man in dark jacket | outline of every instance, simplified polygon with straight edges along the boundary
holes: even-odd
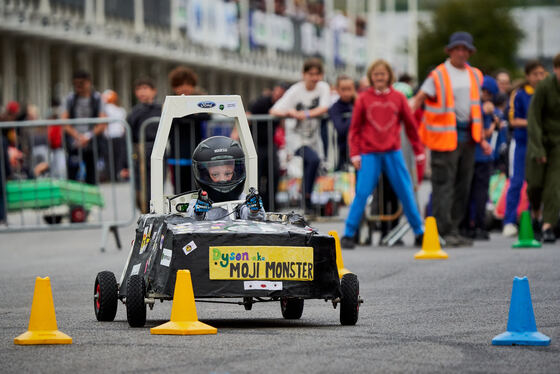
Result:
[[[168,161],[171,167],[171,172],[174,189],[176,194],[196,189],[193,177],[191,165],[191,156],[195,148],[203,140],[203,122],[209,120],[210,116],[206,113],[200,113],[179,118],[173,118],[170,134],[170,157]],[[192,95],[196,94],[196,90],[198,78],[194,71],[184,66],[178,66],[169,73],[169,82],[174,95]]]
[[[157,131],[159,120],[148,125],[142,130],[141,126],[147,119],[161,116],[162,105],[154,101],[157,93],[154,82],[149,78],[140,78],[135,83],[135,94],[139,102],[132,110],[127,117],[127,121],[131,127],[134,151],[133,156],[134,168],[135,172],[134,176],[135,180],[136,198],[137,205],[142,213],[147,213],[149,209],[149,204],[151,191],[150,187],[151,161],[150,159]],[[140,143],[142,131],[144,131],[144,144]]]
[[[264,210],[271,210],[275,208],[273,204],[278,188],[280,172],[278,153],[278,148],[273,140],[274,134],[281,121],[275,120],[272,123],[271,133],[269,133],[269,121],[251,121],[253,137],[256,141],[257,154],[259,162],[258,177],[258,190],[263,201]],[[285,91],[289,88],[289,84],[281,82],[274,85],[271,95],[263,95],[258,98],[249,105],[249,113],[256,115],[267,115],[274,104],[277,101],[282,97]],[[272,190],[270,187],[270,182],[272,182]],[[268,167],[272,164],[272,168]]]
[[[339,158],[336,170],[344,170],[349,163],[347,139],[356,92],[354,81],[348,76],[342,75],[337,78],[336,84],[336,88],[339,98],[329,109],[328,113],[332,121],[337,133],[337,141],[339,152]]]
[[[99,151],[99,142],[103,140],[102,135],[107,126],[107,122],[94,125],[66,125],[65,129],[67,136],[66,140],[69,152],[68,167],[68,177],[72,180],[76,180],[80,179],[80,165],[82,161],[85,166],[85,182],[89,184],[96,184],[98,179],[96,173],[95,157],[94,153]],[[60,118],[64,119],[106,117],[104,110],[104,105],[100,93],[93,89],[91,76],[88,71],[78,70],[73,74],[73,83],[74,91],[67,96],[64,102],[64,111]]]
[[[556,239],[553,229],[558,220],[560,208],[560,81],[560,53],[553,58],[554,74],[550,75],[539,83],[531,100],[527,121],[527,127],[528,137],[526,159],[526,178],[528,185],[527,191],[532,209],[533,218],[537,220],[540,213],[541,202],[543,206],[542,240],[546,243],[554,243]]]

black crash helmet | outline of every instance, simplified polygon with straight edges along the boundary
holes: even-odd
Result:
[[[193,152],[192,159],[194,174],[197,187],[208,192],[210,199],[215,202],[220,202],[234,200],[238,199],[243,190],[246,177],[245,168],[245,156],[240,144],[232,139],[224,136],[215,136],[202,141]]]

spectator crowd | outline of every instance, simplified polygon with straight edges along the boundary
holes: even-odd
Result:
[[[355,197],[350,205],[342,243],[343,248],[354,248],[368,198],[376,189],[383,190],[383,199],[397,206],[399,202],[415,236],[415,246],[422,243],[423,223],[414,191],[425,175],[431,179],[432,195],[425,212],[437,218],[438,230],[448,247],[472,246],[473,240],[487,240],[496,219],[502,220],[501,234],[508,237],[517,236],[520,211],[529,209],[536,238],[550,244],[556,240],[560,203],[560,55],[554,57],[552,74],[538,60],[525,63],[523,79],[512,81],[507,71],[483,72],[468,62],[476,47],[471,35],[465,32],[455,32],[445,47],[448,58],[430,72],[424,82],[414,89],[411,77],[403,73],[397,80],[389,61],[377,60],[372,62],[365,77],[357,82],[345,75],[337,76],[332,87],[326,82],[322,60],[311,58],[303,64],[301,81],[291,84],[281,81],[248,104],[247,114],[274,116],[269,120],[250,121],[259,158],[258,187],[265,209],[273,208],[282,173],[300,176],[301,180],[301,202],[306,214],[315,214],[317,202],[312,200],[318,177],[328,170],[356,174]],[[3,128],[1,134],[0,223],[7,220],[7,208],[4,204],[8,180],[47,177],[74,180],[94,185],[109,181],[127,181],[133,168],[137,207],[144,213],[149,211],[151,165],[150,160],[162,106],[157,100],[157,89],[151,77],[139,77],[133,86],[137,104],[128,112],[119,105],[119,95],[113,90],[95,91],[89,71],[77,70],[72,77],[73,90],[60,103],[54,101],[48,119],[111,118],[97,123],[26,128]],[[195,147],[210,134],[210,114],[197,114],[173,120],[166,162],[168,175],[175,194],[194,189],[190,159]],[[198,85],[198,76],[188,67],[178,66],[169,73],[170,95],[193,95],[206,93]],[[2,106],[0,121],[38,120],[37,109],[33,105],[11,101]],[[125,120],[130,126],[132,142],[132,165],[128,164]],[[402,147],[411,148],[413,162],[406,162]],[[329,151],[336,153],[334,165],[327,163]],[[496,191],[499,179],[507,181],[501,191]],[[330,134],[335,134],[334,147],[328,147]],[[237,138],[235,131],[228,135]]]

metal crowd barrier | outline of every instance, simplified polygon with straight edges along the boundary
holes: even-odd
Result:
[[[267,115],[249,115],[248,119],[257,151],[265,146],[267,154],[267,191],[269,199],[268,211],[275,211],[278,207],[275,196],[273,154],[274,122],[284,118]],[[150,154],[145,154],[148,144],[154,140],[146,138],[146,131],[149,126],[159,123],[159,117],[153,117],[144,121],[140,127],[139,144],[137,148],[144,157],[139,157],[139,171],[142,196],[147,196],[149,177],[146,166],[146,160],[149,160]],[[321,119],[327,119],[327,137],[326,158],[327,172],[333,172],[338,164],[340,153],[338,147],[336,130],[327,115]],[[166,164],[178,175],[180,166],[191,166],[191,158],[180,157],[179,146],[178,126],[173,126],[171,134],[176,133],[172,139],[176,142],[173,153],[169,143],[166,155]],[[220,118],[213,117],[204,121],[206,128],[205,134],[198,134],[204,138],[208,136],[219,135],[229,136],[233,127],[233,120],[226,117]],[[366,212],[365,219],[370,222],[383,222],[395,220],[403,213],[400,204],[396,212],[388,212],[380,211],[371,213],[373,203],[370,197]],[[182,124],[187,126],[190,150],[190,155],[196,146],[195,135],[195,127],[197,121],[182,118]],[[403,151],[407,165],[413,176],[415,175],[414,156],[406,139],[403,143]],[[303,196],[305,179],[303,174],[301,178],[301,195],[299,199],[299,205],[295,206],[288,200],[283,208],[299,208],[304,209],[304,200]],[[193,178],[189,187],[181,186],[181,181],[176,179],[170,186],[176,193],[195,189]],[[324,221],[340,221],[345,217],[322,217],[318,216],[314,219]],[[266,131],[266,144],[257,144],[260,131]],[[352,172],[353,168],[348,168]]]
[[[126,121],[113,118],[85,118],[78,119],[21,121],[17,122],[0,122],[0,194],[0,233],[15,232],[92,229],[102,228],[102,233],[100,246],[102,252],[106,248],[109,232],[113,233],[119,250],[121,245],[117,227],[130,226],[136,218],[134,202],[134,170],[131,156],[132,145],[130,128]],[[124,138],[115,143],[102,134],[92,137],[87,147],[79,148],[63,129],[66,125],[86,127],[90,130],[97,124],[120,122],[125,128]],[[129,172],[128,181],[119,182],[115,162],[116,153],[126,159],[120,159],[122,165],[127,165]],[[60,133],[48,132],[50,126],[60,126]],[[17,160],[8,167],[6,157]],[[59,144],[54,144],[53,139],[58,139]]]
[[[225,116],[218,118],[214,117],[203,121],[206,127],[205,134],[198,133],[195,127],[201,121],[189,119],[182,119],[182,124],[188,128],[188,157],[181,155],[180,145],[180,139],[182,135],[178,126],[172,126],[171,135],[166,154],[166,163],[172,173],[170,180],[172,182],[165,188],[170,189],[177,193],[196,189],[193,178],[188,178],[191,182],[188,186],[184,186],[180,177],[185,171],[180,167],[191,166],[191,160],[190,156],[197,146],[196,139],[197,134],[206,135],[201,138],[217,135],[230,136],[234,125],[234,120]],[[267,131],[267,156],[268,162],[267,191],[270,204],[269,210],[274,211],[275,207],[273,164],[274,149],[268,145],[272,144],[273,138],[273,123],[277,118],[266,115],[254,115],[248,117],[255,145],[258,149],[257,139],[259,131]],[[138,151],[136,157],[139,162],[140,190],[142,195],[146,197],[141,202],[142,209],[147,209],[147,204],[150,179],[148,173],[148,166],[151,150],[154,139],[148,139],[147,134],[148,127],[159,123],[159,117],[154,117],[144,120],[139,129],[139,143],[137,147]],[[253,126],[257,123],[261,124],[266,121],[266,126]]]

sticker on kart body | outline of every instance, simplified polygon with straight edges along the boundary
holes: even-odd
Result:
[[[210,246],[209,251],[209,278],[213,280],[277,280],[312,281],[314,273],[313,252],[313,247],[266,246],[226,246],[214,247]]]
[[[160,265],[164,266],[169,267],[172,257],[172,250],[164,248],[162,252],[160,263]]]
[[[131,276],[139,274],[141,263],[137,263],[139,264],[136,264],[132,267],[130,275]]]
[[[211,101],[202,101],[197,104],[198,107],[205,109],[213,108],[217,104]]]
[[[244,281],[244,290],[282,290],[283,288],[282,282],[266,281]]]
[[[190,242],[182,248],[183,251],[185,255],[187,255],[189,254],[197,248],[197,246],[194,241],[192,241]]]

